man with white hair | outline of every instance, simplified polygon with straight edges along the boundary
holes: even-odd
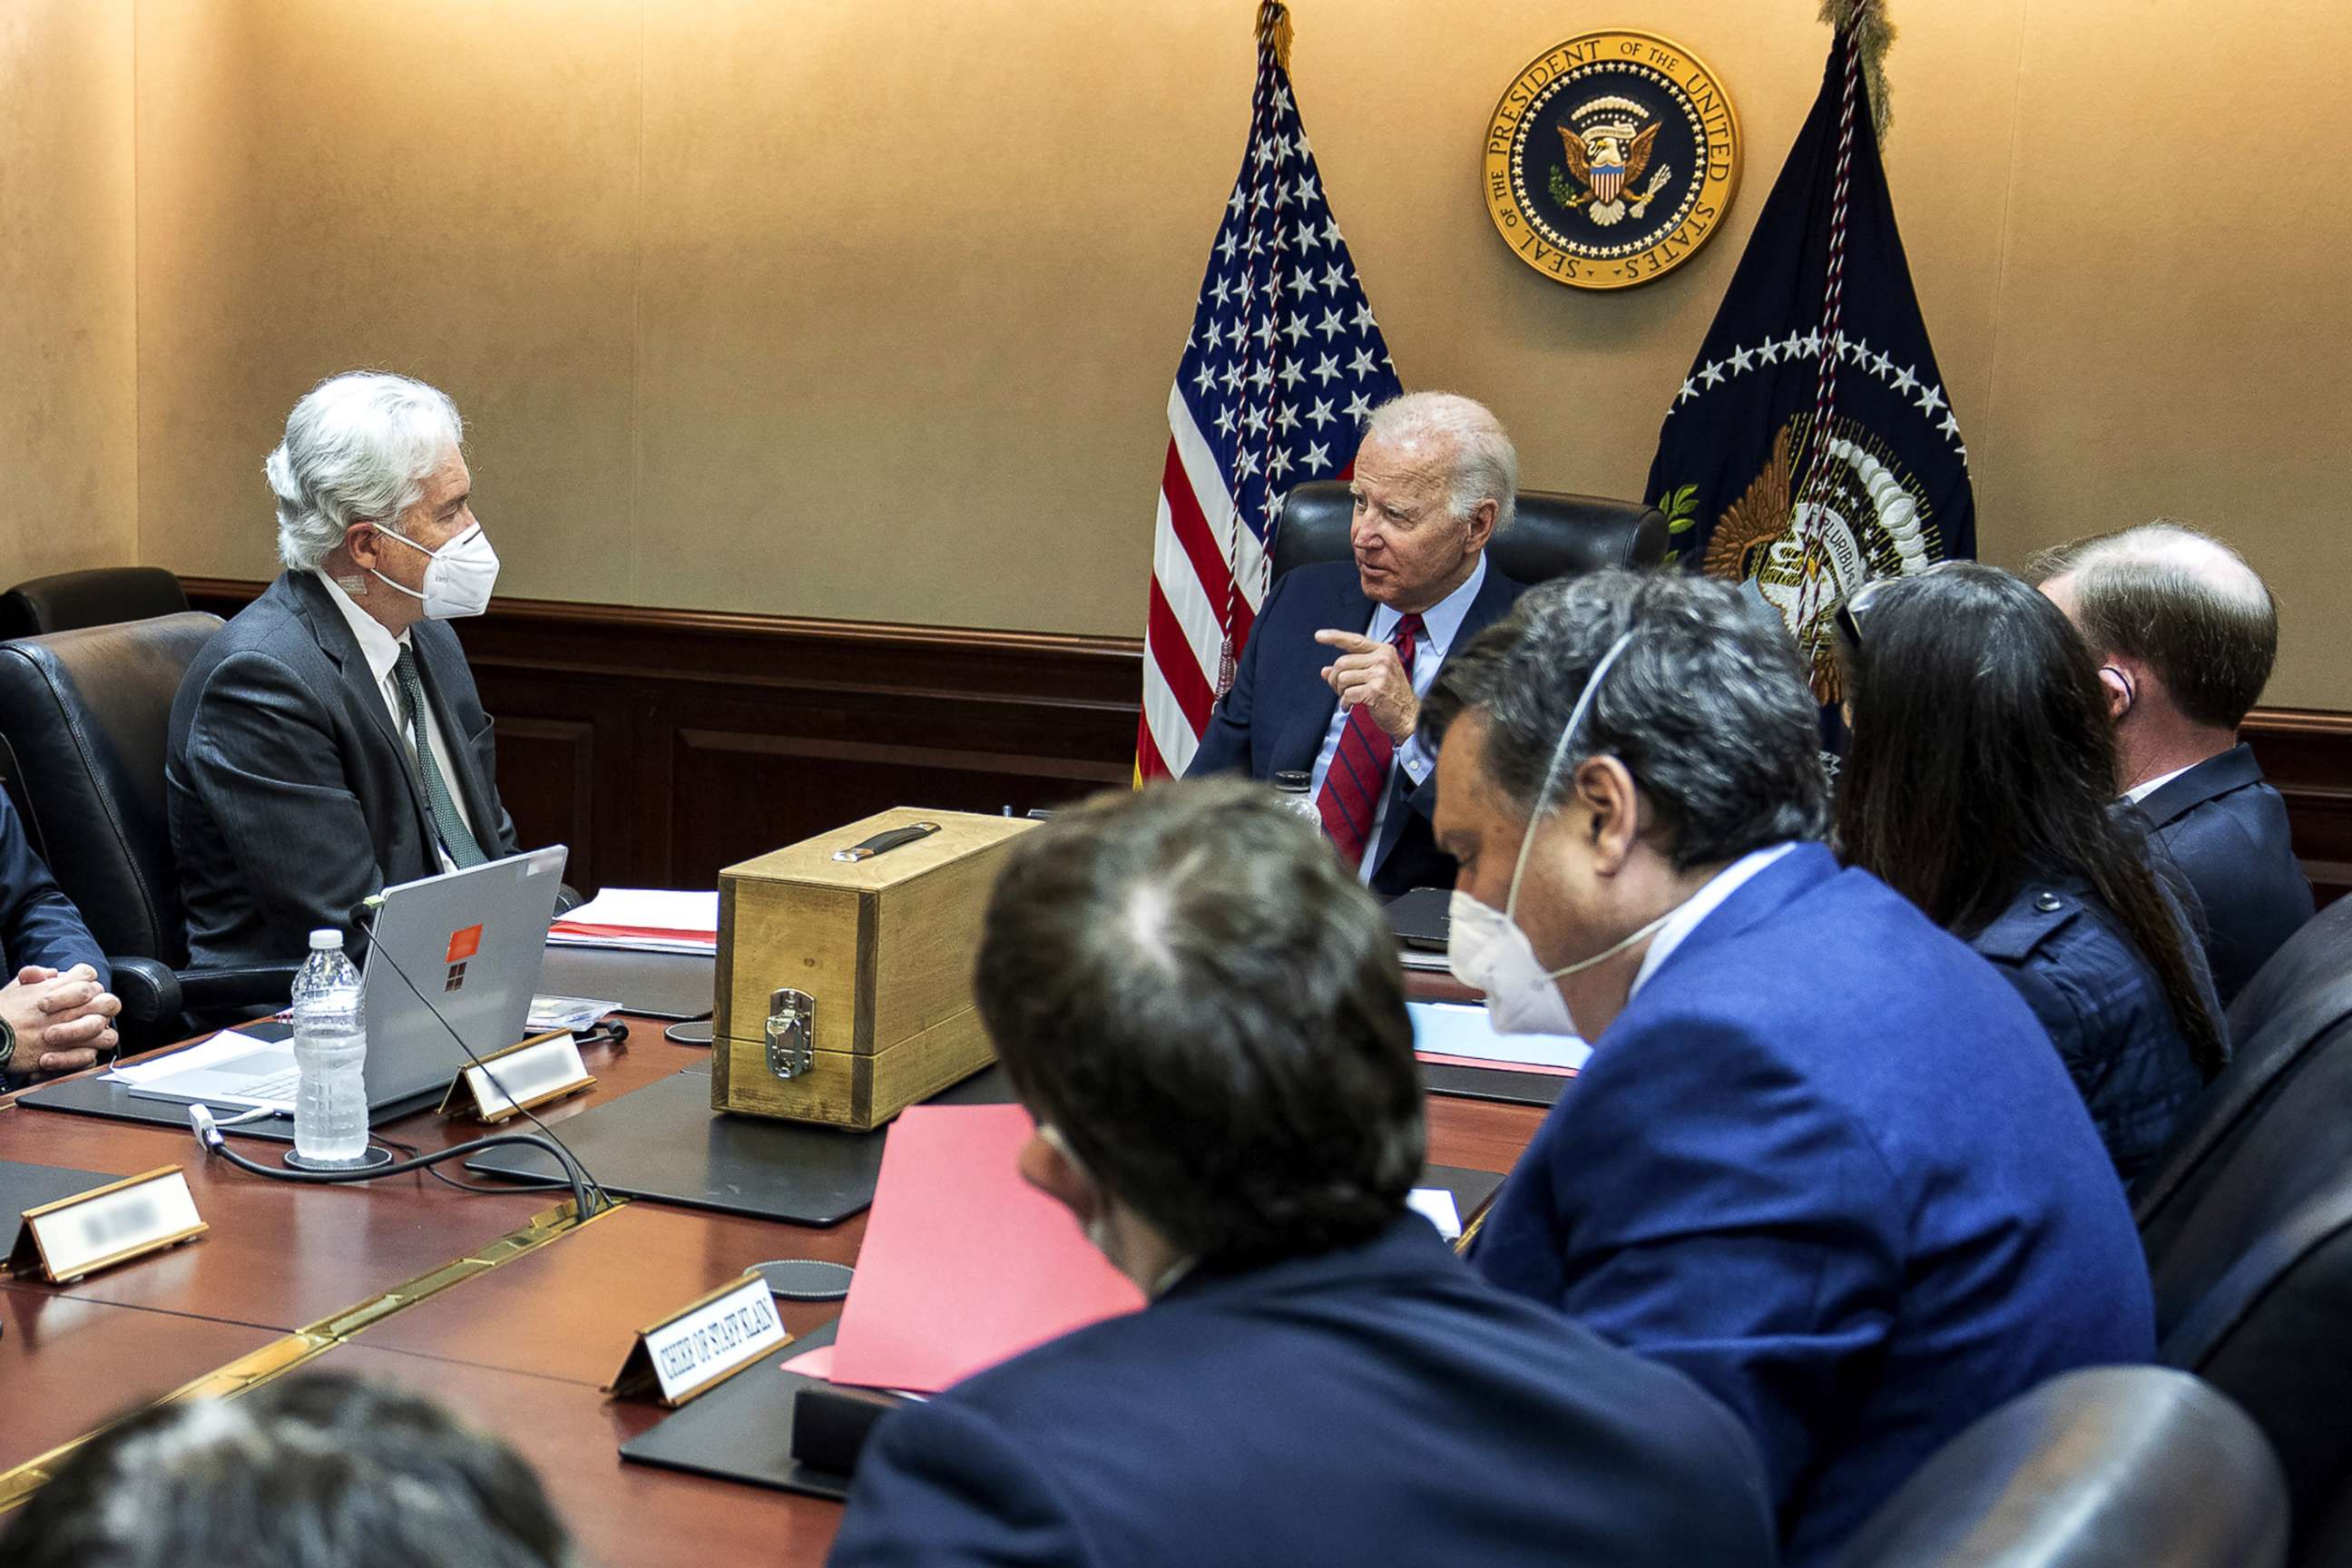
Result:
[[[2160,521],[2043,551],[2031,565],[2043,591],[2082,632],[2098,661],[2118,759],[2117,790],[2140,812],[2201,903],[2209,964],[2221,1002],[2232,1000],[2267,960],[2315,911],[2313,891],[2294,854],[2285,805],[2236,731],[2269,679],[2277,646],[2276,605],[2265,584],[2234,550],[2210,536],[2174,522]]]
[[[324,380],[298,403],[265,469],[276,500],[279,553],[287,570],[211,640],[186,673],[172,710],[167,763],[170,827],[181,876],[192,963],[203,967],[299,960],[312,928],[341,928],[355,951],[366,945],[353,911],[381,888],[514,853],[515,831],[496,794],[493,732],[449,619],[483,612],[499,564],[472,512],[461,417],[446,394],[401,375],[357,371]]]
[[[1186,776],[1240,771],[1264,780],[1283,773],[1305,773],[1329,841],[1375,893],[1452,885],[1455,867],[1433,844],[1434,760],[1415,737],[1420,703],[1452,650],[1504,616],[1525,587],[1489,567],[1484,549],[1515,517],[1517,455],[1496,417],[1480,404],[1452,393],[1405,394],[1373,410],[1353,466],[1352,562],[1309,564],[1286,573],[1267,594],[1229,690],[1219,700]]]

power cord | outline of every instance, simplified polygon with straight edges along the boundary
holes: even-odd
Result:
[[[207,1107],[198,1102],[188,1107],[191,1127],[206,1152],[246,1172],[268,1178],[318,1184],[348,1184],[430,1169],[443,1162],[500,1146],[521,1145],[534,1148],[556,1160],[569,1173],[575,1214],[584,1220],[611,1205],[597,1188],[599,1203],[592,1208],[585,1173],[568,1151],[530,1133],[495,1133],[426,1154],[376,1166],[348,1171],[317,1171],[269,1165],[252,1161],[230,1147]]]
[[[376,923],[383,896],[376,895],[363,901],[355,914],[366,926],[373,955],[382,957],[392,971],[492,1086],[503,1097],[551,1142],[562,1151],[560,1161],[570,1173],[576,1173],[575,1187],[583,1181],[597,1198],[597,1212],[613,1205],[609,1195],[556,1133],[499,1081],[493,1068],[477,1054],[377,938]],[[617,1026],[616,1039],[625,1039],[625,1026]],[[376,1173],[390,1173],[399,1167],[378,1167]]]

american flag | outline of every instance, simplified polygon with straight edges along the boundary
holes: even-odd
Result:
[[[1244,646],[1268,583],[1268,547],[1284,494],[1297,481],[1346,476],[1370,410],[1402,388],[1334,216],[1300,121],[1287,70],[1288,22],[1283,5],[1267,3],[1259,9],[1256,81],[1248,145],[1204,274],[1192,331],[1167,404],[1171,433],[1160,488],[1146,644],[1144,703],[1136,759],[1139,780],[1183,773]]]

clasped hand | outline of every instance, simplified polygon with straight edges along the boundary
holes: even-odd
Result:
[[[61,973],[49,967],[26,966],[0,992],[0,1014],[16,1032],[16,1048],[11,1065],[18,1069],[33,1068],[44,1072],[73,1071],[93,1065],[101,1052],[111,1051],[120,1042],[111,1022],[121,1012],[121,1001],[99,984],[94,969],[85,963]]]
[[[1366,707],[1375,723],[1395,742],[1402,743],[1412,735],[1418,724],[1419,703],[1410,678],[1394,647],[1345,630],[1327,629],[1316,633],[1317,642],[1340,650],[1340,656],[1320,674],[1338,695],[1341,708]]]

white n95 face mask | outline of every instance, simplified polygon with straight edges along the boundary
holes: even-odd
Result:
[[[434,551],[379,523],[378,531],[429,557],[421,594],[370,568],[373,574],[389,586],[423,601],[424,614],[429,618],[444,620],[481,615],[487,609],[501,563],[478,522]]]
[[[1630,632],[1617,638],[1596,666],[1576,702],[1536,795],[1511,879],[1505,910],[1497,911],[1458,888],[1450,900],[1447,941],[1449,967],[1457,981],[1486,993],[1489,1024],[1497,1033],[1579,1035],[1570,1010],[1555,982],[1612,959],[1657,931],[1671,915],[1671,910],[1595,955],[1547,972],[1516,918],[1517,900],[1531,847],[1564,761],[1604,676],[1633,639]]]

